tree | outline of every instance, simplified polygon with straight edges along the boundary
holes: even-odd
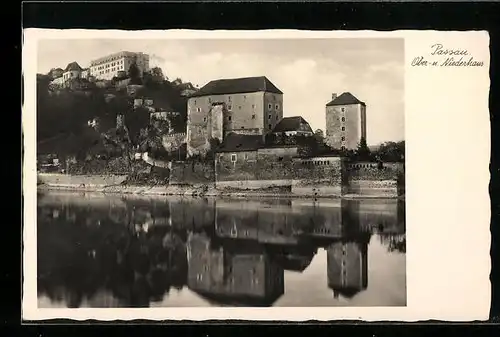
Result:
[[[364,137],[362,137],[360,141],[356,150],[356,155],[359,161],[360,160],[370,160],[371,158],[371,154],[370,150],[367,145],[366,141]]]
[[[142,84],[140,70],[137,65],[135,61],[133,61],[129,68],[128,73],[130,80],[130,84]]]
[[[324,142],[324,134],[323,130],[319,129],[317,129],[314,133],[314,137],[315,137],[318,143],[320,143]]]
[[[390,141],[388,142],[382,143],[376,151],[374,151],[374,155],[380,160],[390,162],[403,162],[405,154],[405,141],[396,142]]]
[[[154,81],[160,83],[164,81],[165,79],[165,77],[161,68],[159,67],[153,67],[151,70],[151,74],[153,78]]]

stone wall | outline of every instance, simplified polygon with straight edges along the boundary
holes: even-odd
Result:
[[[375,195],[392,197],[405,194],[405,171],[403,163],[381,163],[359,162],[357,163],[351,163],[347,165],[348,172],[347,183],[348,189],[344,192],[348,194]]]
[[[72,175],[62,174],[42,173],[38,173],[38,180],[43,183],[50,186],[57,187],[86,187],[90,188],[110,186],[114,185],[118,185],[122,183],[126,180],[127,176],[125,175]]]
[[[356,163],[352,163],[347,165],[349,172],[349,180],[373,180],[377,181],[388,180],[398,180],[402,174],[404,176],[404,164],[400,163],[382,163],[382,164],[367,162],[360,162]]]
[[[259,149],[257,152],[257,163],[256,176],[258,180],[289,180],[294,178],[294,171],[293,158],[297,156],[298,152],[298,147],[281,147],[279,148],[271,148]]]
[[[162,144],[165,149],[165,150],[169,152],[178,150],[182,144],[186,141],[186,133],[175,133],[173,134],[167,134],[162,136]]]
[[[306,159],[298,159],[294,160],[294,178],[292,186],[292,193],[298,195],[336,196],[342,195],[346,182],[346,174],[344,160],[339,157],[315,157]]]
[[[213,162],[208,162],[188,161],[184,162],[180,161],[171,162],[170,176],[169,183],[172,185],[194,185],[205,184],[209,185],[215,183],[215,175],[214,166]]]
[[[257,180],[257,151],[240,151],[242,152],[230,153],[231,152],[223,153],[218,153],[217,156],[215,165],[217,182],[240,181]]]

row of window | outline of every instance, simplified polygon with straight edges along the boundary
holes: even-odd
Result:
[[[306,166],[318,166],[331,165],[331,162],[329,161],[305,161],[301,163]]]
[[[275,110],[279,110],[280,105],[279,104],[275,104],[274,106]],[[268,109],[271,110],[272,110],[273,106],[270,102],[268,105]],[[209,97],[208,100],[209,104],[212,104],[213,102],[211,97]],[[228,110],[231,110],[232,106],[231,104],[227,104]],[[228,96],[228,102],[230,103],[232,102],[231,97],[232,96]],[[194,105],[197,105],[197,100],[194,100]],[[255,104],[252,104],[252,108],[255,109]],[[245,100],[246,98],[246,96],[242,96],[244,97]],[[241,106],[239,106],[239,109],[241,109]]]
[[[119,65],[123,65],[124,64],[124,60],[120,60],[120,61],[109,63],[111,64],[102,65],[97,67],[97,70],[101,70],[105,69]]]

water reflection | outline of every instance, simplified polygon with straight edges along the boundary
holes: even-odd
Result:
[[[253,200],[186,198],[138,199],[62,193],[51,193],[38,198],[38,284],[39,306],[94,307],[122,307],[223,305],[234,306],[295,306],[340,305],[340,299],[356,305],[406,305],[404,257],[406,248],[403,200],[323,200],[319,201],[278,199],[266,200]],[[386,304],[375,299],[370,293],[378,294],[388,292]],[[369,265],[370,248],[375,252],[373,269]],[[369,274],[376,279],[385,279],[370,287]],[[382,284],[395,284],[387,291]],[[398,260],[394,264],[394,256],[402,256]],[[366,297],[356,295],[368,292]],[[383,252],[376,247],[385,247]]]

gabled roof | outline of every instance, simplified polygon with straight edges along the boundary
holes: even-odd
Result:
[[[65,69],[65,71],[73,71],[78,70],[76,71],[81,71],[82,69],[78,63],[76,62],[72,62],[70,63],[69,63]]]
[[[191,96],[192,97],[196,97],[212,95],[233,94],[240,93],[263,92],[261,91],[279,94],[283,94],[268,78],[264,76],[252,77],[228,79],[220,79],[211,81]]]
[[[328,106],[334,106],[345,105],[360,104],[364,106],[366,105],[365,103],[359,100],[353,95],[349,92],[344,92],[344,93],[340,95],[325,105]]]
[[[262,135],[249,135],[233,133],[229,133],[225,138],[222,144],[217,148],[216,152],[233,152],[250,151],[254,151],[258,149],[263,147],[264,143]]]
[[[269,307],[273,305],[282,294],[278,292],[276,293],[263,296],[252,296],[241,294],[234,294],[212,293],[205,291],[193,290],[196,294],[211,304],[219,306],[242,307]]]
[[[310,126],[306,120],[300,116],[296,116],[292,117],[286,117],[281,120],[274,128],[272,132],[274,133],[292,131],[299,131],[300,127],[302,124],[306,124],[310,130],[311,133],[312,131],[311,127]]]

